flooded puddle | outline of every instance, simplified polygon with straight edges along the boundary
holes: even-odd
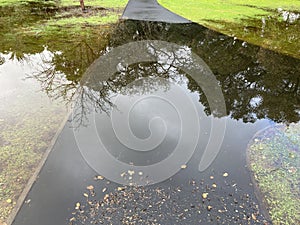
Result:
[[[150,224],[171,221],[175,224],[201,222],[205,224],[235,224],[246,223],[269,224],[269,215],[274,223],[280,220],[278,205],[269,202],[280,200],[274,196],[268,196],[264,201],[260,201],[261,194],[258,186],[251,181],[249,168],[246,159],[248,143],[254,139],[255,133],[269,126],[273,127],[277,124],[296,124],[299,120],[299,60],[270,51],[206,29],[198,25],[175,25],[158,23],[126,21],[114,31],[125,36],[124,40],[111,36],[111,45],[116,49],[130,41],[152,40],[162,40],[180,44],[169,49],[167,42],[159,48],[151,41],[142,46],[124,45],[131,60],[136,60],[140,63],[128,63],[126,57],[122,50],[116,52],[121,56],[110,59],[108,69],[103,69],[103,63],[108,62],[105,57],[92,65],[83,79],[81,85],[82,94],[73,114],[76,119],[79,114],[85,116],[79,120],[85,126],[74,131],[79,148],[87,163],[97,172],[110,180],[124,185],[143,184],[148,181],[153,186],[141,188],[119,187],[105,183],[95,184],[96,191],[86,190],[82,195],[87,198],[77,203],[75,214],[70,220],[72,224],[101,222],[113,224],[120,220],[125,224],[132,224],[137,221],[146,221]],[[195,53],[202,58],[220,83],[224,97],[226,111],[222,114],[222,109],[212,110],[213,104],[208,92],[210,79],[208,74],[204,71],[204,65],[197,67],[197,63],[191,52]],[[188,137],[185,137],[182,117],[187,117],[194,121],[192,125],[201,127],[196,147],[187,144],[180,159],[188,156],[191,148],[195,147],[192,158],[187,164],[174,156],[182,138],[189,144],[193,143],[193,136],[198,136],[197,129],[189,128]],[[191,75],[184,72],[184,68],[178,69],[183,65],[203,71],[197,75],[206,77],[207,85]],[[207,170],[199,172],[201,161],[207,150],[213,155],[217,147],[219,151],[216,158],[211,156],[203,159],[210,162]],[[286,222],[299,220],[296,215],[297,204],[290,203],[288,216],[284,218]],[[161,164],[169,157],[173,157],[172,162],[175,166],[172,170],[176,175],[167,180],[169,164]],[[223,129],[220,118],[226,118],[227,126],[222,137],[213,133],[213,128]],[[298,183],[294,180],[286,188],[298,196],[297,192],[294,188]],[[293,150],[294,164],[299,163],[299,148]],[[146,54],[154,56],[153,62],[139,53],[144,46]],[[281,142],[276,144],[279,152],[284,152],[287,145]],[[222,104],[215,92],[213,98],[218,106]],[[197,110],[195,119],[189,100],[193,103]],[[144,151],[150,139],[152,146],[151,151]],[[163,183],[155,184],[161,175],[166,179]],[[187,115],[182,114],[181,107],[189,108]],[[130,166],[111,161],[109,156]],[[254,165],[258,161],[252,158],[249,164]],[[184,92],[174,91],[178,85]],[[284,207],[289,197],[284,200],[280,199]],[[114,48],[104,56],[114,54]],[[147,170],[151,165],[155,165],[156,169]],[[210,138],[214,140],[213,148],[209,142]],[[297,177],[295,164],[293,179]],[[134,174],[141,173],[141,175],[127,175],[130,171]],[[153,203],[154,207],[141,207]],[[111,155],[106,155],[100,148],[107,151]],[[270,186],[268,193],[274,194]],[[157,117],[163,121],[154,121]],[[166,137],[163,141],[158,137]],[[137,138],[142,144],[136,143]],[[97,132],[97,137],[91,137]],[[266,211],[269,206],[270,214]],[[268,155],[272,159],[276,156]],[[257,185],[264,185],[263,181]]]
[[[276,221],[280,217],[273,211],[268,214],[268,207],[277,207],[257,198],[261,194],[254,183],[250,165],[255,162],[247,162],[247,149],[251,140],[260,139],[259,131],[282,124],[297,126],[299,119],[299,98],[300,60],[287,56],[214,32],[196,24],[172,24],[153,22],[122,21],[108,32],[108,28],[91,29],[91,33],[77,38],[60,33],[60,42],[45,36],[35,39],[22,39],[18,42],[8,42],[1,47],[0,86],[1,109],[0,126],[7,126],[6,119],[14,121],[16,112],[30,114],[30,118],[41,118],[43,126],[58,124],[64,114],[64,104],[73,103],[73,112],[37,181],[27,198],[13,224],[54,224],[92,224],[96,223],[113,224],[119,223],[126,224],[194,223],[213,224],[271,224],[270,220]],[[10,145],[10,139],[4,137],[6,129],[2,128],[0,137],[1,149]],[[293,149],[293,159],[299,159],[299,149]],[[8,195],[2,191],[1,201],[7,203]],[[293,210],[288,216],[298,221]],[[297,170],[297,162],[289,167]],[[44,134],[38,140],[47,140]],[[258,186],[264,183],[258,179]],[[7,190],[1,183],[1,190]],[[58,99],[51,103],[49,99]],[[19,127],[15,123],[12,129]],[[293,180],[292,185],[297,185]]]
[[[84,70],[96,58],[107,43],[107,32],[108,26],[103,28],[101,32],[91,29],[84,33],[76,33],[67,28],[63,32],[56,25],[50,33],[41,34],[29,27],[51,17],[58,8],[52,3],[38,4],[34,7],[32,2],[29,6],[24,3],[13,7],[7,6],[0,7],[0,25],[1,29],[0,56],[0,98],[1,102],[0,109],[0,223],[6,220],[16,205],[20,195],[41,161],[52,140],[68,113],[68,102],[74,94],[78,83]]]

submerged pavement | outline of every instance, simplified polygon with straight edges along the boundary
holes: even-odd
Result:
[[[240,148],[246,148],[248,139],[260,128],[250,129],[248,133],[240,137],[244,140],[241,147],[241,142],[235,142],[227,139],[224,150],[213,164],[211,169],[201,173],[195,170],[197,163],[197,159],[189,163],[187,168],[164,182],[151,186],[138,188],[126,187],[112,182],[100,176],[86,163],[79,150],[73,132],[72,123],[68,122],[62,131],[54,147],[14,221],[12,225],[59,225],[68,224],[72,225],[87,224],[134,224],[133,221],[139,221],[139,224],[193,224],[197,223],[206,224],[248,224],[262,224],[265,220],[254,197],[250,179],[242,161],[231,162],[231,169],[227,163],[223,163],[224,158],[231,158],[238,153]],[[233,122],[229,127],[238,136],[239,130]],[[228,171],[228,177],[223,176],[224,171]],[[240,173],[244,176],[243,180],[239,179]],[[255,221],[250,215],[255,215]]]
[[[155,0],[130,0],[127,5],[123,13],[122,18],[123,19],[141,20],[146,21],[155,21],[171,23],[190,23],[192,22],[174,13],[163,7]]]
[[[201,133],[199,137],[199,144],[192,158],[182,170],[169,179],[157,184],[145,187],[135,188],[114,183],[100,176],[87,164],[82,155],[82,151],[74,134],[74,129],[86,130],[85,124],[75,127],[72,121],[68,121],[59,136],[48,158],[13,223],[15,225],[111,224],[167,224],[268,224],[256,197],[249,171],[246,165],[246,158],[245,151],[250,140],[255,133],[268,125],[268,121],[260,121],[254,124],[248,124],[232,119],[228,120],[226,132],[219,155],[209,168],[203,172],[199,172],[197,168],[208,139],[211,126],[211,120],[220,120],[203,114],[203,106],[195,93],[195,87],[187,85],[181,75],[172,69],[168,73],[172,81],[179,81],[186,94],[190,93],[191,99],[199,111],[199,118],[201,118]],[[185,45],[191,42],[196,43],[203,43],[203,47],[198,52],[205,54],[202,58],[211,59],[216,52],[209,47],[216,48],[216,42],[220,53],[218,61],[222,62],[226,59],[241,60],[236,64],[240,66],[249,61],[248,52],[252,54],[260,49],[250,45],[246,48],[242,48],[246,53],[238,58],[233,57],[236,53],[236,46],[242,46],[242,42],[233,39],[208,30],[195,24],[180,24],[180,29],[174,25],[153,24],[151,32],[166,40],[170,37],[177,38],[181,41],[186,38]],[[108,146],[112,149],[111,155],[127,163],[126,159],[119,150],[119,142],[114,141],[109,129],[104,129],[108,120],[104,120],[108,115],[97,112],[97,117],[93,120],[97,128],[97,132]],[[129,41],[137,33],[135,27],[145,27],[141,21],[128,21],[120,24],[122,33],[116,30],[115,41],[119,44],[119,40]],[[108,93],[132,82],[132,73],[126,73],[121,71],[117,80],[113,78],[107,87]],[[158,109],[162,109],[157,102],[149,102],[150,110],[146,107],[137,108],[134,112],[143,115],[151,116]],[[141,71],[138,75],[142,77],[145,71],[161,71],[166,74],[157,64],[143,65],[136,64]],[[218,75],[222,72],[239,74],[244,68],[228,68],[220,67]],[[137,116],[133,116],[133,126],[137,132],[145,124]],[[82,109],[86,108],[96,89],[89,88],[88,99],[82,99]],[[147,100],[146,82],[140,86],[136,85],[137,94],[142,93]],[[86,146],[94,146],[89,140],[92,133],[85,131],[83,135]],[[168,92],[170,84],[166,82],[154,83],[159,87],[166,88]],[[171,147],[178,142],[172,137],[169,141]],[[88,108],[84,116],[95,111]],[[208,41],[207,37],[214,37],[215,42]],[[173,126],[172,134],[180,127]],[[93,100],[108,100],[104,94],[103,98]],[[129,72],[135,71],[136,67],[129,68]],[[195,31],[197,35],[198,41],[194,41]],[[111,171],[115,172],[117,168],[109,167]],[[146,34],[151,39],[157,37]],[[210,66],[216,66],[215,60]],[[171,110],[167,118],[173,115]],[[168,28],[162,31],[161,26]],[[128,96],[135,93],[127,92]],[[122,66],[122,56],[119,62]],[[169,112],[162,110],[162,114]],[[253,61],[258,61],[254,56]],[[130,85],[127,90],[132,90]]]

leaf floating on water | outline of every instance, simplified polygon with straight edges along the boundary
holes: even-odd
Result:
[[[109,195],[107,193],[104,197],[105,202],[109,197]]]
[[[78,201],[75,206],[75,209],[78,210],[80,209],[80,203]]]
[[[223,177],[228,177],[229,174],[226,172],[223,174]]]
[[[86,189],[92,191],[90,190],[94,190],[94,186],[93,185],[89,185],[89,187],[88,185]]]
[[[132,170],[128,170],[128,174],[131,176],[136,172]]]
[[[127,174],[124,172],[119,175],[122,177],[123,177]]]
[[[88,198],[89,197],[87,193],[82,194],[84,195],[84,197]]]
[[[105,178],[103,176],[99,175],[94,178],[96,180],[103,180]]]
[[[208,193],[203,193],[202,196],[203,199],[206,199],[208,197]]]

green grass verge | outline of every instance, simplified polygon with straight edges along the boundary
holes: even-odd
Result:
[[[87,7],[87,12],[83,13],[79,5],[79,1],[73,1],[65,0],[56,2],[52,1],[50,4],[49,1],[34,1],[23,1],[24,4],[16,5],[12,4],[3,8],[2,9],[2,21],[0,21],[0,28],[2,24],[2,39],[6,39],[9,43],[18,37],[16,36],[24,36],[24,34],[42,36],[49,36],[53,37],[57,32],[61,33],[65,32],[70,34],[78,32],[82,34],[89,32],[89,27],[94,26],[113,24],[117,22],[122,12],[122,8],[118,8],[126,5],[126,1],[91,0],[84,0]],[[36,10],[32,13],[31,8]],[[14,11],[9,7],[13,7]]]
[[[300,36],[299,32],[300,26],[300,19],[299,19],[293,23],[284,22],[282,15],[278,11],[279,8],[292,12],[300,13],[300,1],[290,0],[285,1],[277,0],[244,0],[246,1],[238,0],[225,1],[223,0],[192,0],[188,1],[180,0],[158,0],[160,4],[174,12],[194,22],[201,24],[210,28],[228,35],[237,37],[248,42],[274,50],[300,59],[300,52],[299,48]],[[262,24],[264,20],[266,24]]]
[[[157,0],[160,4],[174,12],[194,22],[201,23],[207,23],[206,20],[220,20],[228,22],[233,22],[237,20],[249,17],[255,17],[262,14],[268,14],[268,11],[261,9],[264,8],[275,10],[278,8],[289,10],[300,10],[300,1],[290,0],[283,1],[281,0],[233,0],[229,1],[219,0],[191,0],[187,1],[181,0]]]
[[[270,216],[274,225],[294,225],[300,223],[300,214],[299,216],[300,200],[299,198],[300,194],[299,188],[300,174],[299,166],[300,162],[300,124],[291,124],[289,127],[281,126],[270,127],[257,134],[254,138],[248,149],[249,166],[252,171],[259,188],[264,197],[264,201],[266,204],[270,213]]]
[[[6,219],[17,202],[18,198],[33,172],[39,163],[43,155],[66,113],[64,105],[47,104],[45,100],[43,103],[37,101],[37,97],[32,100],[26,99],[25,94],[24,97],[18,97],[20,101],[26,102],[26,106],[22,104],[6,109],[12,114],[10,115],[5,115],[1,114],[0,123],[0,200],[0,223]]]

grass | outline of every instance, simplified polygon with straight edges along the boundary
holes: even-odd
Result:
[[[24,108],[22,103],[5,109],[10,113],[6,115],[1,114],[0,130],[0,215],[0,223],[6,219],[15,205],[17,200],[28,180],[38,164],[42,157],[63,118],[65,113],[63,105],[57,105],[47,104],[47,101],[39,102],[37,98],[33,98],[33,100],[27,99],[27,95],[23,95],[17,99],[27,105]]]
[[[271,127],[262,131],[254,137],[252,144],[248,147],[248,156],[250,169],[253,171],[255,180],[257,181],[259,188],[264,197],[264,201],[269,209],[270,216],[274,225],[292,225],[300,223],[300,216],[298,211],[300,207],[299,190],[300,173],[299,169],[300,159],[300,124],[292,124],[288,127],[282,126]]]
[[[126,0],[85,0],[85,5],[88,6],[100,6],[106,8],[124,8],[126,5],[128,1]],[[63,6],[66,6],[79,5],[79,0],[62,0],[60,4]]]
[[[13,15],[9,15],[5,18],[10,23],[14,22],[10,27],[16,27],[15,31],[11,30],[11,33],[15,33],[21,30],[38,30],[41,32],[50,30],[48,26],[65,26],[72,27],[76,30],[83,26],[90,26],[107,24],[116,23],[124,8],[127,2],[124,0],[85,0],[85,5],[87,8],[87,12],[83,13],[80,8],[79,0],[46,1],[22,0],[0,0],[0,6],[8,6],[20,7],[21,10],[15,10]],[[41,8],[46,9],[50,7],[56,11],[53,16],[53,13],[40,13],[36,15],[32,15],[30,11],[24,10],[24,6],[29,2],[36,4]],[[17,25],[23,26],[20,28],[15,26]],[[13,18],[22,18],[20,19],[11,19]],[[6,26],[8,24],[2,23]],[[23,15],[27,13],[27,16]],[[34,18],[29,18],[34,16]]]
[[[221,32],[230,36],[234,36],[250,43],[265,47],[281,53],[287,54],[300,59],[300,52],[298,43],[300,42],[300,33],[299,35],[300,24],[299,20],[293,23],[288,23],[283,21],[282,16],[278,11],[279,8],[291,12],[300,13],[300,1],[290,0],[285,1],[277,0],[248,0],[244,1],[240,0],[233,0],[229,1],[221,0],[192,0],[188,1],[180,0],[158,0],[160,4],[174,12],[192,21],[203,25],[217,31]],[[261,21],[265,20],[265,26]]]
[[[21,4],[22,2],[22,0],[0,0],[0,6],[5,6],[10,5]]]
[[[106,8],[121,8],[125,7],[128,1],[126,0],[86,0],[84,1],[86,6],[100,6]],[[64,6],[80,6],[79,1],[79,0],[58,0],[56,1],[59,5]],[[27,1],[31,1],[29,0],[0,0],[0,6],[12,5],[17,4],[21,4]]]
[[[249,17],[255,17],[262,14],[267,14],[270,13],[262,8],[275,10],[278,8],[282,8],[288,10],[300,10],[300,1],[290,0],[283,1],[281,0],[233,0],[229,1],[223,0],[192,0],[188,1],[180,0],[157,0],[160,4],[174,12],[186,18],[198,23],[205,24],[209,24],[206,20],[222,20],[228,22],[233,22],[237,20]]]
[[[116,23],[118,20],[119,16],[114,13],[108,13],[108,15],[104,16],[100,16],[80,17],[74,17],[59,19],[58,20],[54,19],[47,21],[47,26],[56,26],[54,25],[61,26],[68,26],[73,25],[77,26],[86,25],[101,25],[105,24]]]
[[[97,13],[97,15],[87,16],[89,17],[84,17],[84,13],[82,17],[80,17],[60,18],[51,20],[47,25],[76,25],[74,24],[80,25],[84,24],[93,25],[97,25],[115,23],[117,22],[120,15],[121,15],[122,9],[126,6],[127,2],[126,0],[85,0],[85,6],[96,7],[102,7],[108,9],[108,12],[103,15],[103,13]],[[60,8],[62,6],[68,6],[66,7],[75,6],[79,6],[79,0],[62,0],[59,4]]]

